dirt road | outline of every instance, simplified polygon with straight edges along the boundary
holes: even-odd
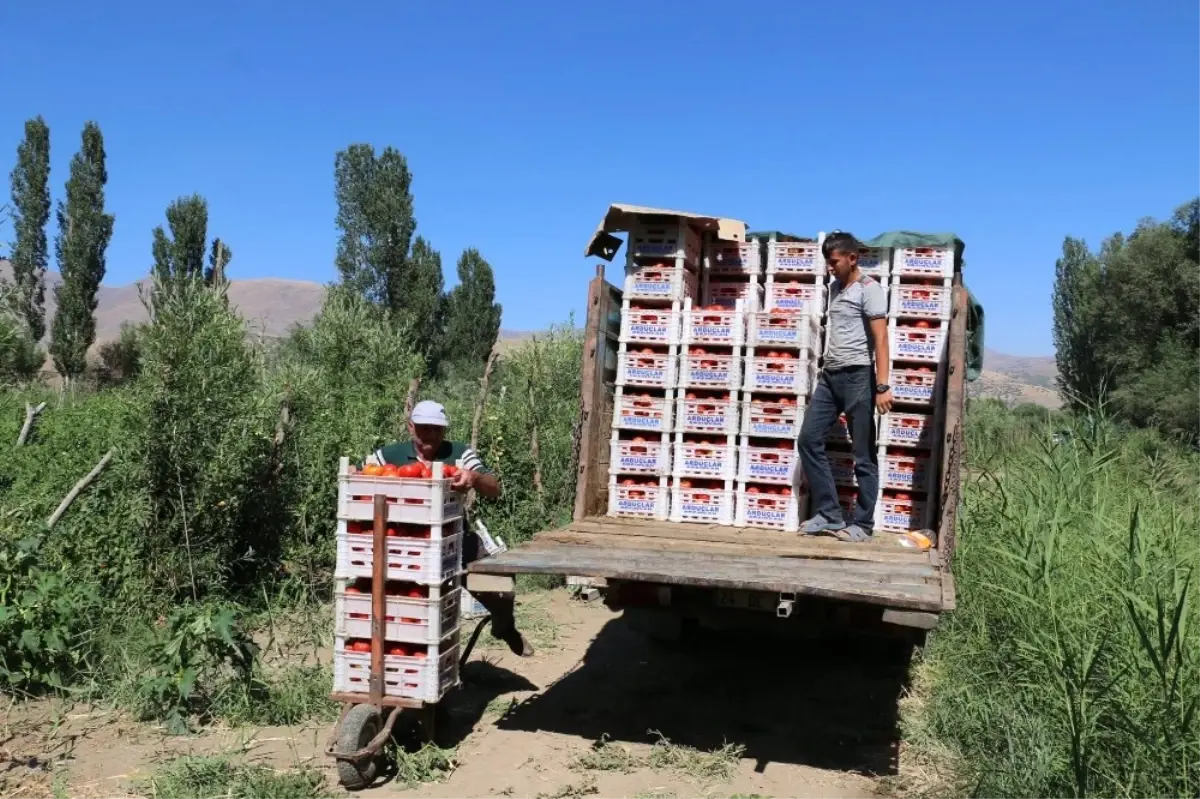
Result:
[[[894,649],[844,643],[798,643],[782,649],[779,642],[718,640],[685,649],[654,645],[601,605],[573,600],[563,590],[524,596],[520,615],[539,652],[531,659],[520,659],[491,643],[474,654],[442,734],[457,750],[454,769],[441,782],[403,789],[399,778],[358,794],[364,796],[492,797],[669,796],[855,797],[880,795],[876,777],[895,773],[897,758],[896,708],[908,662]],[[313,765],[324,770],[332,787],[332,768],[321,752],[331,724],[314,722],[294,727],[212,730],[190,738],[169,737],[111,714],[80,711],[57,719],[51,707],[28,706],[10,715],[6,744],[10,782],[24,768],[28,795],[111,796],[136,790],[137,780],[171,757],[186,753],[224,753],[281,770]]]

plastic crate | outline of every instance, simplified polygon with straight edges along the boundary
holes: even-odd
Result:
[[[764,354],[762,349],[749,349],[745,358],[746,364],[744,380],[742,386],[743,390],[750,392],[784,393],[800,397],[806,396],[815,380],[815,363],[808,357],[796,357],[791,353],[786,353],[794,357],[774,357]]]
[[[710,275],[733,274],[743,274],[756,275],[762,271],[762,251],[758,240],[743,242],[734,242],[719,240],[711,240],[706,244],[705,265]]]
[[[758,348],[792,348],[814,352],[819,348],[821,328],[819,318],[814,315],[789,309],[777,308],[750,314],[747,338],[748,346]]]
[[[670,496],[666,478],[659,478],[657,485],[621,485],[615,475],[611,475],[609,483],[608,504],[608,516],[666,520],[668,515]]]
[[[848,443],[852,442],[847,419],[844,413],[839,415],[827,434],[826,441],[836,443]]]
[[[782,445],[773,447],[753,446],[744,439],[739,448],[738,467],[738,481],[764,483],[789,486],[793,484],[794,473],[798,463],[798,456],[793,441],[781,440]]]
[[[387,497],[387,522],[421,525],[440,524],[463,516],[464,495],[453,490],[448,479],[437,479],[442,473],[442,463],[433,464],[435,479],[399,478],[366,475],[350,471],[349,459],[343,456],[339,461],[338,484],[338,504],[337,519],[347,521],[374,521],[374,496],[379,493]]]
[[[821,251],[820,241],[797,241],[793,242],[771,241],[767,245],[767,256],[766,273],[773,275],[824,275],[827,271],[825,259]]]
[[[886,286],[886,281],[891,271],[891,250],[887,248],[876,248],[860,247],[858,251],[858,265],[860,272],[874,277]]]
[[[736,511],[736,495],[731,483],[727,483],[724,489],[698,487],[688,488],[677,485],[672,490],[670,520],[674,522],[689,522],[733,525]]]
[[[690,388],[735,391],[739,388],[741,376],[741,356],[737,354],[692,354],[690,350],[685,350],[680,357],[679,387]]]
[[[763,289],[756,279],[752,278],[747,281],[723,281],[714,279],[706,281],[705,289],[702,293],[703,305],[719,305],[732,309],[736,308],[740,302],[743,311],[747,313],[757,311],[762,307]]]
[[[738,492],[735,525],[739,527],[757,527],[792,532],[799,531],[799,509],[805,498],[804,496],[760,493],[747,493],[747,486],[740,484]]]
[[[892,262],[892,277],[910,277],[953,278],[955,263],[955,251],[953,247],[910,247],[908,248],[897,248],[893,251]]]
[[[461,592],[458,586],[444,590],[440,586],[430,588],[426,597],[386,596],[384,638],[389,641],[415,643],[435,644],[457,629],[460,614]],[[372,638],[372,597],[370,593],[352,593],[343,590],[335,592],[335,634],[340,637]]]
[[[737,469],[737,451],[736,441],[733,436],[726,436],[717,441],[707,440],[703,442],[687,441],[682,433],[678,433],[675,440],[673,458],[673,475],[676,479],[685,478],[705,480],[733,480]]]
[[[853,453],[831,450],[827,450],[826,455],[830,468],[830,472],[835,485],[850,486],[857,486],[857,481],[855,469],[855,457]]]
[[[745,342],[745,316],[742,302],[737,302],[734,308],[720,307],[721,309],[698,307],[687,299],[682,314],[682,341],[684,345],[705,344],[729,347],[739,347]]]
[[[698,397],[689,399],[686,392],[681,391],[677,400],[675,430],[679,432],[724,435],[733,435],[737,433],[739,421],[737,394],[732,392],[730,399],[719,399]]]
[[[699,282],[697,274],[681,266],[656,266],[627,267],[623,295],[624,300],[639,300],[681,302],[685,299],[697,297]]]
[[[878,443],[885,446],[909,447],[932,450],[938,441],[938,419],[934,414],[910,413],[893,411],[880,417],[880,425]]]
[[[935,476],[935,464],[932,455],[916,451],[900,453],[891,451],[881,446],[878,457],[880,485],[884,489],[906,492],[928,493],[936,489]]]
[[[825,312],[827,288],[824,284],[817,282],[778,280],[768,275],[765,292],[765,310],[790,310],[818,317]]]
[[[425,540],[438,540],[458,536],[463,532],[464,524],[462,516],[438,524],[428,525],[421,524],[417,525],[402,524],[386,522],[386,537]],[[338,533],[357,535],[373,536],[374,521],[339,520],[337,527]]]
[[[427,702],[437,702],[458,683],[459,634],[457,630],[439,642],[428,646],[425,656],[383,655],[383,696],[417,699]],[[371,667],[371,653],[350,651],[345,648],[347,639],[336,638],[334,654],[334,692],[368,695]]]
[[[915,498],[907,495],[891,496],[884,494],[877,501],[875,511],[875,525],[877,530],[900,533],[915,530],[927,529],[931,527],[929,515],[932,505],[927,500]]]
[[[670,346],[665,352],[647,347],[631,347],[620,343],[617,358],[617,371],[616,384],[622,386],[633,386],[650,388],[669,389],[675,387],[678,349]]]
[[[627,257],[638,259],[645,258],[676,259],[695,266],[700,265],[701,253],[701,237],[684,218],[674,218],[660,221],[640,220],[628,234]]]
[[[948,279],[941,285],[910,284],[901,282],[902,278],[896,278],[891,286],[889,314],[894,317],[949,320],[951,315],[952,287]]]
[[[437,585],[455,577],[461,572],[462,534],[438,539],[420,539],[400,537],[386,538],[386,579],[430,585]],[[344,532],[344,523],[340,523],[336,538],[336,555],[335,578],[372,578],[375,554],[373,535]]]
[[[643,431],[650,433],[666,433],[672,430],[674,404],[672,391],[668,390],[660,397],[634,388],[628,389],[617,385],[614,396],[613,427],[619,429]]]
[[[938,364],[945,358],[948,329],[944,324],[940,327],[915,327],[891,325],[889,329],[889,344],[891,359]]]
[[[610,459],[609,468],[611,474],[623,474],[657,476],[669,474],[671,467],[671,450],[668,434],[660,434],[650,440],[636,441],[614,437],[610,443]]]
[[[924,406],[933,406],[936,400],[941,370],[934,367],[916,367],[900,365],[893,365],[890,371],[890,380],[894,402]]]
[[[846,524],[852,523],[856,513],[857,498],[858,494],[857,488],[842,486],[837,487],[837,497],[838,503],[842,510],[844,520]]]
[[[681,311],[674,308],[634,308],[626,301],[621,312],[620,343],[645,343],[663,345],[676,345],[680,342]]]
[[[798,438],[802,423],[805,404],[803,398],[781,397],[753,397],[742,402],[741,434],[745,436],[786,439],[794,440]]]

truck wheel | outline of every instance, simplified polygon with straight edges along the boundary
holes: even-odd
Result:
[[[338,753],[350,754],[366,746],[382,730],[382,718],[377,708],[371,705],[361,704],[354,706],[346,716],[341,727],[337,744]],[[358,761],[337,760],[338,779],[340,784],[348,790],[359,790],[369,787],[377,777],[380,757],[376,756]]]

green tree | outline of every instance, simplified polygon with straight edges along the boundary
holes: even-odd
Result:
[[[409,268],[409,285],[404,310],[408,314],[414,350],[424,357],[430,372],[436,372],[441,350],[445,308],[444,281],[440,254],[423,238],[418,236],[413,244]]]
[[[51,207],[49,184],[50,166],[50,136],[48,127],[43,118],[39,116],[25,122],[25,135],[17,150],[17,163],[11,174],[12,214],[16,239],[12,248],[11,258],[16,295],[14,300],[34,343],[41,341],[45,333],[44,276],[48,261],[48,247],[45,229],[49,219]]]
[[[205,282],[210,285],[223,285],[228,283],[228,279],[225,273],[225,269],[232,258],[232,250],[218,238],[214,238],[209,255],[209,264],[205,272]]]
[[[1099,262],[1089,251],[1084,241],[1068,237],[1063,242],[1062,257],[1056,261],[1056,275],[1053,293],[1053,333],[1060,394],[1068,406],[1078,409],[1098,400],[1106,379],[1095,346],[1098,330],[1096,290],[1099,277]]]
[[[208,267],[205,266],[208,214],[207,202],[199,195],[179,198],[168,206],[166,213],[170,235],[160,226],[154,229],[152,251],[154,259],[152,273],[156,278],[154,292],[159,295],[174,292],[181,283],[197,278],[212,286],[214,279],[227,284],[226,268],[232,257],[232,250],[218,238],[213,241]]]
[[[89,121],[82,131],[81,149],[71,160],[69,179],[66,184],[66,201],[58,204],[57,215],[59,231],[56,241],[56,253],[62,282],[55,289],[57,309],[52,325],[51,354],[58,372],[70,381],[85,372],[87,351],[95,339],[95,311],[99,286],[105,274],[105,253],[113,231],[114,217],[104,211],[104,189],[107,179],[103,138],[99,126]]]
[[[481,365],[486,362],[498,338],[501,318],[501,305],[495,302],[495,284],[492,268],[476,249],[470,248],[464,251],[457,264],[458,284],[449,294],[446,301],[444,360],[467,367]]]

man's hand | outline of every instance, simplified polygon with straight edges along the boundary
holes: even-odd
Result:
[[[473,489],[480,495],[486,498],[494,498],[500,495],[500,487],[499,482],[495,475],[487,473],[463,469],[456,473],[451,482],[451,488],[464,493]]]
[[[875,395],[875,403],[877,411],[881,414],[885,414],[890,412],[894,401],[892,391],[889,389],[888,391],[881,393]]]
[[[459,491],[465,492],[475,487],[481,476],[479,472],[465,469],[460,469],[451,480],[451,487]]]

